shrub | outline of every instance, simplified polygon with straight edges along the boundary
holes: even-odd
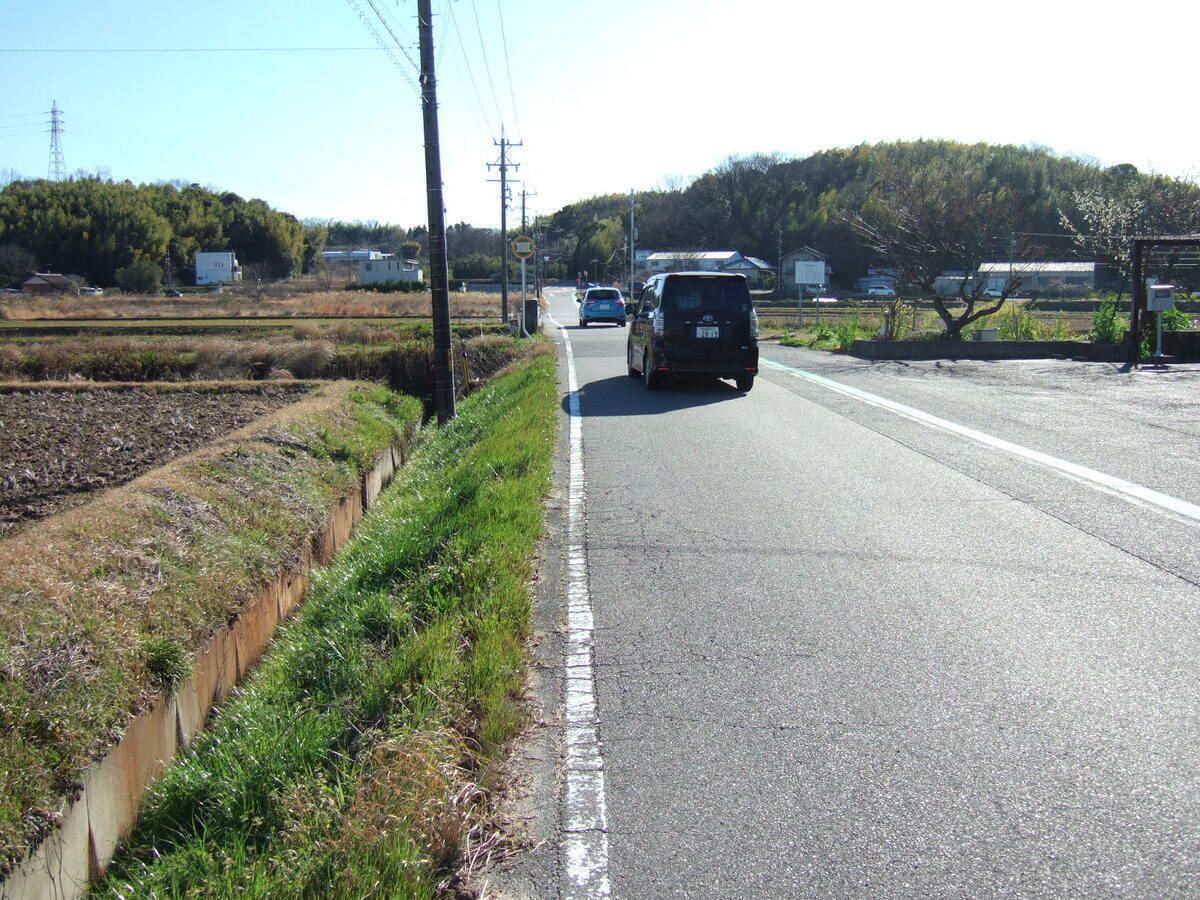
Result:
[[[1024,306],[1009,305],[1000,312],[994,315],[993,319],[1001,340],[1038,340],[1040,336],[1040,329],[1035,316],[1027,311]]]
[[[297,341],[281,346],[277,352],[275,362],[276,367],[286,370],[298,379],[310,379],[323,377],[333,354],[332,345],[327,341]]]
[[[860,324],[858,312],[843,321],[836,327],[837,347],[838,352],[849,352],[853,347],[854,341],[858,338]]]
[[[1165,331],[1178,331],[1191,330],[1192,326],[1192,318],[1190,314],[1177,308],[1173,308],[1162,313],[1163,321],[1163,327]]]
[[[321,334],[321,330],[315,323],[309,322],[302,322],[293,326],[292,333],[294,339],[299,341],[310,340],[317,340]]]
[[[1088,338],[1093,342],[1098,343],[1115,344],[1120,343],[1127,328],[1127,324],[1118,312],[1115,300],[1105,300],[1093,314],[1093,326]]]
[[[346,285],[346,291],[369,291],[381,293],[403,293],[424,292],[430,289],[424,281],[385,281],[364,284],[360,283],[351,283]]]
[[[7,375],[15,374],[19,369],[23,354],[20,349],[15,346],[8,344],[4,344],[0,346],[0,373]]]

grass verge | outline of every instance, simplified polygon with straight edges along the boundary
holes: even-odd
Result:
[[[521,728],[524,645],[528,633],[533,552],[543,527],[542,501],[551,482],[557,394],[553,356],[543,352],[462,402],[457,419],[444,428],[430,427],[420,448],[330,567],[318,573],[300,614],[285,626],[257,669],[204,734],[155,789],[138,831],[97,891],[99,896],[336,897],[434,897],[450,891],[462,866],[488,853],[495,839],[487,827],[488,792],[477,784],[485,762]]]
[[[322,526],[333,500],[358,489],[361,471],[389,446],[413,439],[421,417],[420,402],[369,383],[333,383],[221,440],[63,514],[42,521],[0,542],[0,873],[50,831],[58,798],[74,793],[88,764],[118,739],[133,715],[186,675],[193,654],[275,575],[297,566],[302,543]]]

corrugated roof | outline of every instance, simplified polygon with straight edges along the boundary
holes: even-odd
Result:
[[[720,260],[742,255],[737,251],[677,251],[669,252],[657,252],[652,254],[646,259],[655,260],[672,260],[676,259],[693,260],[705,259],[710,260]]]
[[[1050,272],[1069,272],[1090,273],[1094,272],[1098,264],[1094,262],[1032,262],[1015,261],[1011,262],[994,262],[982,263],[979,268],[979,273],[995,273],[1006,274],[1010,272],[1017,275]]]

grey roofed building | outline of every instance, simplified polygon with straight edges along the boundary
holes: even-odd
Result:
[[[776,266],[754,257],[741,256],[739,258],[720,266],[718,271],[743,274],[749,282],[751,287],[761,287],[765,273],[776,271]]]
[[[1021,291],[1051,291],[1080,292],[1097,287],[1103,275],[1104,265],[1094,262],[1066,261],[1016,261],[986,262],[979,265],[978,278],[986,282],[985,288],[1003,290],[1015,281]]]
[[[681,251],[662,251],[650,254],[646,259],[646,268],[655,273],[686,270],[701,271],[717,271],[723,266],[743,257],[738,251]]]

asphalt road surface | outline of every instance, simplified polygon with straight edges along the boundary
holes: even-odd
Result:
[[[1066,362],[870,363],[820,353],[763,346],[763,371],[751,393],[739,395],[728,381],[680,380],[652,393],[625,373],[625,328],[578,326],[571,292],[550,291],[550,311],[569,337],[579,392],[563,406],[579,427],[592,682],[583,695],[594,717],[600,841],[580,866],[578,797],[567,791],[559,895],[632,898],[951,897],[1168,897],[1200,894],[1200,465],[1199,370],[1119,372],[1116,367]]]

